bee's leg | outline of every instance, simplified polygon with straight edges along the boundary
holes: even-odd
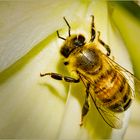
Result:
[[[91,37],[90,41],[93,42],[95,38],[96,35],[94,22],[94,17],[95,16],[91,15],[92,19],[91,26]]]
[[[76,79],[68,76],[64,76],[60,74],[56,73],[43,73],[45,74],[40,74],[41,77],[49,75],[54,79],[59,80],[63,80],[67,82],[77,83],[81,80],[80,79]]]
[[[100,32],[98,30],[98,40],[100,43],[101,44],[104,46],[107,51],[107,56],[109,56],[111,52],[110,48],[107,44],[103,43],[105,42],[101,40],[100,37]]]
[[[89,93],[90,84],[88,82],[86,90],[86,95],[84,104],[82,110],[81,121],[80,126],[84,125],[83,124],[83,120],[87,113],[88,113],[89,109],[89,105],[88,101]]]

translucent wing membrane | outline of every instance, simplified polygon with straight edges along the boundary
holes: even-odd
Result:
[[[135,75],[133,74],[129,71],[121,66],[110,58],[103,54],[104,56],[104,57],[108,63],[111,67],[115,68],[115,70],[116,70],[120,73],[124,75],[128,82],[132,90],[133,94],[133,97],[135,92],[140,96],[140,81],[137,77],[133,76]]]
[[[110,111],[107,107],[103,106],[104,105],[100,102],[98,100],[94,93],[94,89],[93,84],[90,80],[91,79],[89,79],[85,76],[83,74],[79,73],[79,75],[81,79],[85,86],[88,84],[86,83],[90,83],[90,95],[93,101],[93,104],[94,102],[96,108],[103,119],[109,126],[113,128],[120,129],[122,127],[122,123],[123,113],[117,113]]]
[[[110,127],[118,129],[122,128],[122,126],[123,122],[122,124],[123,113],[119,114],[121,113],[115,113],[111,111],[102,105],[100,103],[96,102],[96,98],[95,100],[91,94],[91,97],[98,111],[102,117],[103,119]]]

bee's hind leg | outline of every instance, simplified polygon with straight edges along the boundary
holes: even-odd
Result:
[[[100,32],[98,30],[98,40],[101,45],[103,45],[103,48],[104,46],[107,51],[107,56],[110,56],[111,51],[109,46],[108,45],[104,43],[105,42],[101,40],[100,37]]]
[[[86,95],[84,104],[82,110],[81,121],[80,126],[84,125],[83,124],[83,120],[84,118],[87,114],[89,110],[89,101],[88,103],[89,92],[90,84],[88,82],[86,90]]]

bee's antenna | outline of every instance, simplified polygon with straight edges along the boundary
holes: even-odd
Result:
[[[68,22],[64,16],[63,18],[65,21],[68,27],[68,32],[69,38],[71,36],[70,32],[71,28]]]
[[[60,36],[58,31],[57,29],[57,34],[58,38],[65,40],[66,40],[66,39]]]

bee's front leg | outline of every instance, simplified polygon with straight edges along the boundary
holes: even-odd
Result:
[[[88,103],[89,92],[90,84],[88,82],[86,90],[86,95],[84,104],[82,110],[81,121],[80,126],[84,125],[83,124],[83,120],[84,118],[87,114],[89,110],[89,101]]]
[[[56,73],[43,73],[45,74],[40,74],[41,77],[49,75],[50,77],[51,75],[51,78],[58,80],[64,80],[66,82],[76,83],[80,82],[80,79],[76,79],[68,76],[64,76],[60,74]]]

